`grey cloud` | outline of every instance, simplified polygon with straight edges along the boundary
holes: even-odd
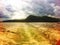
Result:
[[[54,15],[54,9],[50,4],[49,2],[43,2],[45,1],[37,2],[37,0],[36,1],[31,3],[33,3],[33,11],[39,15],[41,16],[50,15]]]

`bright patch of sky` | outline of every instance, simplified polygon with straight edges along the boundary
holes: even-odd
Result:
[[[27,17],[28,16],[28,12],[25,11],[28,11],[26,8],[31,6],[30,2],[31,4],[31,0],[1,0],[1,3],[0,6],[1,4],[4,9],[4,11],[2,8],[1,12],[5,13],[3,15],[10,17],[10,19],[22,19]],[[4,4],[4,8],[3,5],[2,4]],[[29,12],[30,12],[30,11],[29,10]]]

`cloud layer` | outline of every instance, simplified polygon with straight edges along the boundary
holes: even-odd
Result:
[[[41,16],[45,16],[45,15],[47,16],[51,15],[52,16],[59,17],[60,16],[60,12],[59,9],[60,11],[60,6],[56,3],[59,3],[55,1],[57,0],[17,0],[19,1],[15,0],[1,0],[0,3],[0,18],[3,17],[3,18],[16,19],[21,19],[25,18],[30,15],[33,14],[31,15]]]

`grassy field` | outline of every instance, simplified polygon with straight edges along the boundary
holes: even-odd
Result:
[[[56,45],[56,42],[60,39],[60,34],[59,34],[60,33],[60,28],[59,27],[60,26],[60,23],[43,23],[41,22],[41,23],[26,23],[26,22],[25,23],[20,22],[20,23],[17,23],[17,22],[13,23],[12,21],[10,24],[9,22],[2,23],[3,24],[3,26],[1,25],[1,27],[0,28],[3,28],[1,30],[3,30],[3,31],[0,31],[0,45]],[[1,24],[1,23],[0,23]]]

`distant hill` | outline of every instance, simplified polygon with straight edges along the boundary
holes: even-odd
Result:
[[[50,17],[46,16],[41,16],[43,17],[37,16],[29,15],[31,16],[29,16],[24,20],[6,20],[2,22],[60,22],[60,19]]]

